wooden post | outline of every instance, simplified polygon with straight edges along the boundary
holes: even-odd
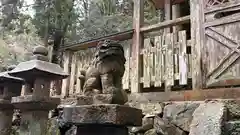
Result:
[[[203,88],[203,74],[201,68],[202,64],[201,66],[202,52],[204,51],[203,44],[204,37],[203,32],[203,21],[204,17],[203,10],[203,1],[201,0],[191,0],[190,2],[191,20],[191,34],[192,52],[191,50],[192,56],[192,84],[193,90],[199,89]]]
[[[165,15],[165,22],[167,20],[171,20],[172,18],[171,19],[172,14],[172,11],[171,0],[165,0],[164,10],[165,12],[164,11]],[[171,32],[171,28],[165,28],[164,30],[165,36],[166,34]]]
[[[65,72],[68,73],[70,73],[69,68],[70,61],[72,56],[72,52],[71,52],[67,50],[66,50],[63,55],[64,67],[63,67]],[[62,97],[64,97],[68,96],[69,92],[69,87],[70,79],[69,77],[65,79],[62,81],[62,89],[61,93]]]
[[[180,5],[178,4],[174,4],[176,5],[172,5],[172,19],[176,19],[180,17],[181,17],[180,14]],[[173,33],[178,33],[181,29],[181,25],[176,25],[178,26],[173,26]]]
[[[134,0],[134,7],[133,24],[133,29],[135,29],[133,36],[133,42],[131,56],[132,56],[131,69],[131,92],[133,93],[137,93],[141,91],[140,84],[140,79],[141,75],[140,75],[142,68],[141,70],[140,59],[140,52],[142,47],[143,41],[143,36],[140,32],[141,25],[143,24],[144,20],[144,10],[143,12],[144,4],[144,0]]]
[[[165,0],[164,10],[165,12],[164,11],[165,15],[165,21],[171,20],[172,18],[172,5],[171,7],[172,3],[171,5],[171,0]],[[168,79],[166,79],[165,82],[165,92],[169,92],[171,90],[171,86],[168,82]],[[169,28],[165,28],[164,31],[164,36],[167,38],[166,36],[171,32],[171,27],[167,27]],[[165,40],[165,44],[166,43],[169,41]],[[171,46],[171,44],[168,45]],[[166,56],[165,58],[167,58]]]

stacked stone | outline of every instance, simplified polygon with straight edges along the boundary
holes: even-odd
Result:
[[[10,135],[12,123],[13,113],[14,107],[11,103],[11,98],[15,96],[19,96],[21,92],[21,88],[23,83],[23,80],[19,78],[10,76],[8,73],[9,70],[13,70],[11,66],[9,69],[8,67],[8,71],[0,73],[0,135]]]
[[[49,98],[50,92],[50,82],[54,80],[64,79],[69,76],[61,69],[59,65],[48,62],[48,50],[41,46],[37,46],[39,47],[34,48],[33,55],[30,61],[23,62],[18,65],[12,71],[8,71],[10,75],[22,78],[25,80],[25,94],[27,95],[13,97],[11,102],[15,108],[20,109],[22,113],[21,115],[20,134],[25,135],[45,135],[47,124],[49,110],[55,109],[60,102],[59,98]]]

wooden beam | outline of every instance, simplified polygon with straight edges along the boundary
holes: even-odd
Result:
[[[152,0],[157,10],[158,9],[164,8],[164,4],[165,4],[164,0]],[[184,2],[186,0],[172,0],[172,4],[179,4]]]
[[[151,25],[149,26],[145,26],[140,29],[141,32],[146,33],[158,30],[160,29],[169,27],[183,24],[191,22],[190,21],[190,16],[183,16],[185,17],[181,17],[174,20],[170,20],[158,23],[158,24]]]
[[[160,92],[142,93],[134,93],[130,94],[128,99],[129,99],[130,102],[144,103],[145,102],[159,102],[178,101],[201,101],[209,99],[235,99],[240,97],[240,88],[222,88],[220,89],[209,89],[191,90],[186,91],[170,92]]]
[[[206,58],[204,58],[202,54],[203,54],[204,50],[203,43],[204,38],[203,29],[204,18],[203,5],[203,1],[201,0],[191,0],[190,2],[191,20],[191,34],[192,48],[191,52],[192,56],[192,86],[194,90],[200,89],[203,88],[204,80],[205,80],[204,78],[202,69],[204,69],[204,67],[202,68],[203,65],[205,65],[204,59],[208,59]]]
[[[135,30],[133,36],[133,40],[131,56],[132,56],[131,67],[131,91],[132,93],[136,93],[140,92],[141,88],[140,87],[141,69],[142,71],[141,67],[140,62],[141,64],[140,57],[140,53],[143,43],[143,36],[140,32],[140,29],[143,24],[144,20],[144,0],[134,0],[134,7],[133,24],[133,29]]]
[[[63,45],[60,49],[62,51],[66,50],[77,51],[93,47],[97,46],[98,42],[108,39],[116,40],[120,41],[129,40],[127,39],[132,39],[133,34],[134,30],[132,29],[130,30],[129,30],[117,33],[102,37],[86,41],[78,43],[71,44],[67,45]]]

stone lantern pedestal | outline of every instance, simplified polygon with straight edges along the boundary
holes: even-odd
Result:
[[[66,122],[71,123],[77,126],[77,135],[128,135],[128,126],[141,126],[142,122],[142,111],[138,109],[127,106],[114,104],[95,104],[91,105],[69,106],[64,107],[64,117]]]
[[[23,80],[19,78],[13,77],[8,74],[8,71],[0,73],[0,135],[10,135],[11,128],[12,124],[13,113],[14,107],[11,103],[11,98],[14,96],[19,96],[21,91],[22,83],[23,85]]]
[[[26,91],[27,95],[20,96],[16,97],[13,97],[11,102],[15,108],[20,109],[22,113],[20,128],[20,135],[46,135],[47,130],[47,126],[48,116],[49,111],[57,107],[60,102],[60,98],[50,98],[50,82],[54,80],[64,79],[68,76],[60,67],[59,65],[48,62],[48,52],[45,47],[39,46],[34,49],[33,53],[34,55],[30,61],[20,63],[15,69],[8,73],[12,75],[12,76],[16,76],[24,79],[26,83],[25,91]]]

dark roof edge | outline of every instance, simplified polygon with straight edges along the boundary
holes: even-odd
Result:
[[[94,47],[96,46],[98,42],[108,39],[119,40],[117,41],[122,41],[130,39],[132,39],[133,33],[134,33],[134,29],[130,29],[132,30],[123,31],[123,32],[116,33],[109,35],[105,36],[90,40],[77,43],[65,45],[61,46],[60,51],[68,50],[77,51],[82,49]]]

